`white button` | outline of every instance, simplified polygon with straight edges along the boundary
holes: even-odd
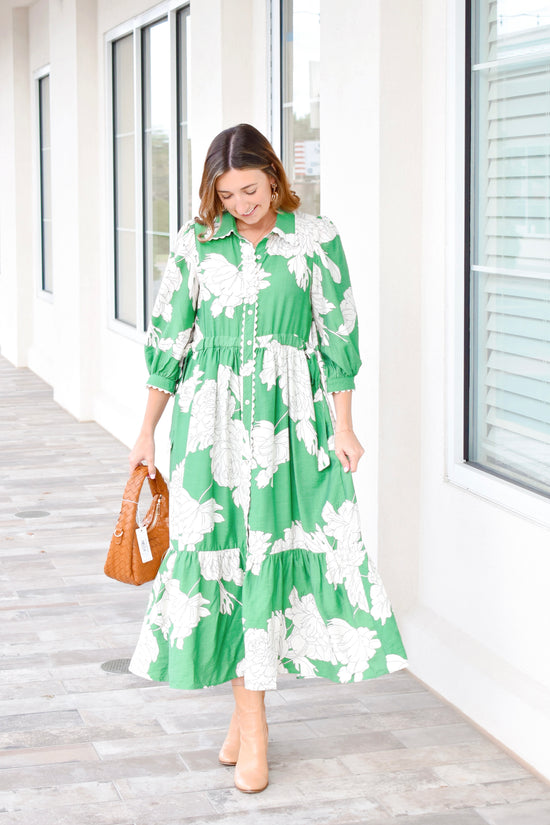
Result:
[[[249,405],[250,404],[250,400],[248,399],[245,400],[245,405]]]
[[[257,255],[256,258],[257,261],[259,261],[263,258],[262,257],[261,255]]]
[[[252,340],[248,340],[247,343],[248,346],[251,346],[252,344]]]
[[[248,310],[248,315],[252,315],[253,314],[253,310],[251,309]]]

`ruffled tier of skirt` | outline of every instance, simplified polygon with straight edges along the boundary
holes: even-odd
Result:
[[[193,689],[225,682],[237,676],[244,676],[246,688],[258,690],[277,688],[277,674],[291,673],[303,678],[322,677],[342,683],[374,678],[407,666],[405,652],[385,590],[376,571],[367,558],[359,565],[346,571],[339,571],[335,560],[323,553],[299,548],[273,553],[265,558],[257,572],[246,552],[235,548],[219,551],[178,552],[172,549],[166,556],[152,590],[146,617],[130,667],[134,674],[182,689]]]

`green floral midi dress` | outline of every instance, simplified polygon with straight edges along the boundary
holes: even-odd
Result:
[[[329,392],[352,389],[360,364],[356,311],[340,236],[330,219],[279,211],[274,229],[256,247],[239,235],[233,216],[225,212],[209,242],[198,240],[205,227],[191,221],[180,230],[156,299],[145,350],[150,377],[147,385],[175,395],[171,430],[170,493],[170,546],[154,582],[142,629],[131,663],[130,672],[186,690],[209,686],[243,675],[247,689],[276,689],[278,673],[325,677],[341,683],[372,678],[407,666],[405,651],[386,591],[362,541],[353,482],[335,455]]]

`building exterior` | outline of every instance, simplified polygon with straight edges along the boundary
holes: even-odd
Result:
[[[253,123],[274,141],[308,209],[331,216],[343,236],[359,311],[363,366],[355,396],[356,429],[367,451],[356,481],[365,538],[389,589],[414,673],[537,770],[550,778],[550,679],[548,582],[550,578],[550,114],[550,4],[525,0],[291,0],[97,0],[2,0],[0,11],[0,143],[2,179],[0,210],[0,344],[2,354],[17,366],[28,366],[52,385],[56,401],[80,419],[94,419],[130,446],[137,434],[145,401],[144,328],[167,253],[179,225],[196,212],[202,163],[210,139],[223,128],[241,121]],[[165,467],[168,417],[159,431],[159,464]]]

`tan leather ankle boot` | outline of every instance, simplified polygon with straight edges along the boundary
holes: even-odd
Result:
[[[268,784],[268,767],[267,758],[268,736],[264,701],[265,691],[248,690],[242,685],[233,683],[233,691],[235,696],[238,724],[240,732],[240,748],[235,770],[235,786],[244,793],[256,793],[265,789]]]
[[[237,762],[240,748],[240,734],[237,716],[237,711],[235,707],[232,716],[227,735],[218,756],[220,763],[224,765],[234,766]]]

